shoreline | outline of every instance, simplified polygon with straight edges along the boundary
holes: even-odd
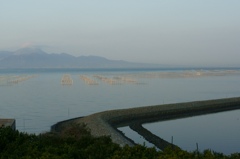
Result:
[[[96,113],[91,115],[79,118],[72,119],[65,121],[60,122],[51,127],[53,132],[55,129],[53,127],[58,127],[60,132],[62,126],[66,126],[70,123],[81,123],[85,124],[91,130],[91,134],[96,137],[103,136],[111,136],[112,141],[122,146],[127,145],[132,146],[136,145],[132,140],[128,138],[121,132],[117,128],[119,127],[128,126],[132,127],[137,124],[141,125],[145,123],[149,123],[159,121],[163,121],[182,118],[190,117],[194,116],[214,113],[233,110],[240,109],[240,97],[235,97],[233,98],[229,98],[210,100],[189,102],[149,106],[135,108],[112,110]],[[145,139],[152,138],[154,134],[148,133],[147,132],[141,134]],[[168,146],[172,146],[169,142],[164,146],[160,146],[160,149],[164,149]],[[140,134],[141,126],[137,126],[135,130]],[[159,148],[156,144],[154,145]]]

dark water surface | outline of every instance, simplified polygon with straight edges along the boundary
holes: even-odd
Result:
[[[173,143],[179,146],[183,149],[187,150],[192,151],[196,150],[198,145],[199,150],[210,149],[214,151],[221,152],[228,154],[236,152],[240,152],[240,110],[234,110],[236,111],[231,111],[218,113],[187,118],[162,122],[147,124],[143,126],[153,133],[157,135],[171,143],[173,138]]]

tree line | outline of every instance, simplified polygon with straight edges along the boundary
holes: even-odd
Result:
[[[229,155],[225,155],[222,153],[214,152],[210,150],[205,150],[202,152],[195,151],[189,152],[180,149],[172,149],[171,147],[167,148],[162,151],[158,150],[155,148],[149,148],[143,145],[137,145],[132,147],[126,146],[122,147],[115,143],[111,141],[110,137],[106,136],[100,137],[93,137],[90,132],[85,125],[80,125],[74,124],[59,133],[54,133],[50,132],[37,135],[24,133],[17,130],[13,130],[9,127],[0,127],[0,159],[13,159],[17,158],[24,159],[33,159],[31,158],[45,159],[49,158],[54,159],[171,159],[190,159],[194,158],[199,159],[240,159],[240,153],[236,153]]]

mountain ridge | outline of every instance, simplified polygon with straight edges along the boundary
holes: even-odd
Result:
[[[104,57],[91,55],[89,56],[78,56],[78,57],[65,53],[55,54],[57,53],[48,53],[38,48],[24,48],[14,51],[0,51],[0,68],[125,68],[130,67],[134,68],[143,67],[159,67],[163,65],[153,64],[137,63],[120,60],[111,60]]]

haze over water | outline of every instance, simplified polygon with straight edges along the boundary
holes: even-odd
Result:
[[[166,70],[135,70],[119,69],[95,70],[73,69],[54,69],[50,70],[42,69],[30,69],[26,70],[1,70],[0,77],[0,118],[15,118],[17,129],[23,131],[30,133],[40,133],[49,131],[51,126],[57,122],[68,119],[92,114],[101,111],[136,107],[143,106],[192,101],[223,98],[240,96],[240,72],[238,69],[233,71],[225,70]],[[239,142],[240,127],[239,119],[240,111],[232,111],[234,112],[223,113],[223,117],[217,118],[218,125],[212,124],[207,124],[199,130],[191,126],[201,125],[202,119],[207,123],[216,122],[211,118],[215,115],[204,116],[200,118],[190,118],[167,122],[155,125],[153,130],[150,124],[145,126],[160,136],[165,134],[166,141],[172,135],[176,138],[176,142],[180,147],[182,142],[186,142],[184,148],[192,150],[192,146],[197,142],[202,143],[209,143],[206,136],[191,142],[191,139],[182,141],[181,134],[189,134],[199,136],[217,133],[222,134],[212,142],[216,143],[223,138],[231,145],[240,147]],[[61,80],[64,74],[69,74],[73,81],[72,85],[62,85]],[[80,77],[80,75],[95,81],[97,84],[89,84]],[[232,152],[232,150],[238,150],[233,147],[226,145],[223,150],[227,153]],[[142,144],[142,140],[138,139],[138,136],[135,135],[132,137]],[[181,125],[181,121],[186,121],[182,123],[183,128],[175,127],[177,125]],[[166,129],[165,123],[169,123]],[[184,128],[184,125],[191,124]],[[228,139],[231,133],[231,140]],[[234,132],[229,130],[234,128]]]
[[[33,48],[42,49],[49,53],[67,53],[78,57],[84,55],[94,55],[113,60],[121,60],[135,62],[160,64],[165,66],[220,67],[239,67],[240,51],[239,39],[240,35],[240,0],[234,0],[204,0],[198,1],[180,0],[169,0],[155,1],[135,0],[129,1],[125,0],[117,1],[106,0],[76,1],[43,0],[39,1],[27,0],[19,1],[2,1],[0,7],[0,50],[3,54],[0,58],[0,63],[3,64],[4,55],[21,48]],[[47,69],[8,70],[0,69],[0,118],[16,118],[18,130],[33,133],[49,132],[50,126],[61,120],[87,115],[101,111],[151,105],[211,99],[240,96],[240,74],[225,72],[221,74],[209,75],[209,70],[201,71],[188,70],[188,74],[184,74],[179,70],[117,70]],[[191,151],[197,141],[201,149],[208,148],[202,145],[211,145],[209,141],[216,143],[224,138],[227,144],[214,145],[211,148],[229,153],[236,150],[240,152],[236,147],[240,148],[239,133],[239,111],[225,113],[221,116],[216,117],[218,123],[210,124],[214,115],[186,119],[154,124],[146,125],[151,131],[163,136],[166,140],[174,136],[174,142]],[[73,81],[69,81],[62,85],[61,80],[64,74],[69,74]],[[215,133],[224,135],[212,141],[205,136],[213,132],[212,136],[216,137]],[[131,131],[127,130],[126,133],[140,143],[144,142],[135,134],[131,136]],[[189,134],[190,127],[193,134],[198,135],[187,139],[181,134]],[[205,121],[207,127],[194,127],[196,123],[203,125],[200,121]],[[170,73],[158,75],[159,72],[176,72],[181,74]],[[95,80],[98,84],[85,84]],[[17,57],[18,62],[22,64],[21,58]],[[175,126],[181,125],[178,130]],[[233,139],[229,140],[230,135]],[[11,65],[7,60],[7,64]]]

